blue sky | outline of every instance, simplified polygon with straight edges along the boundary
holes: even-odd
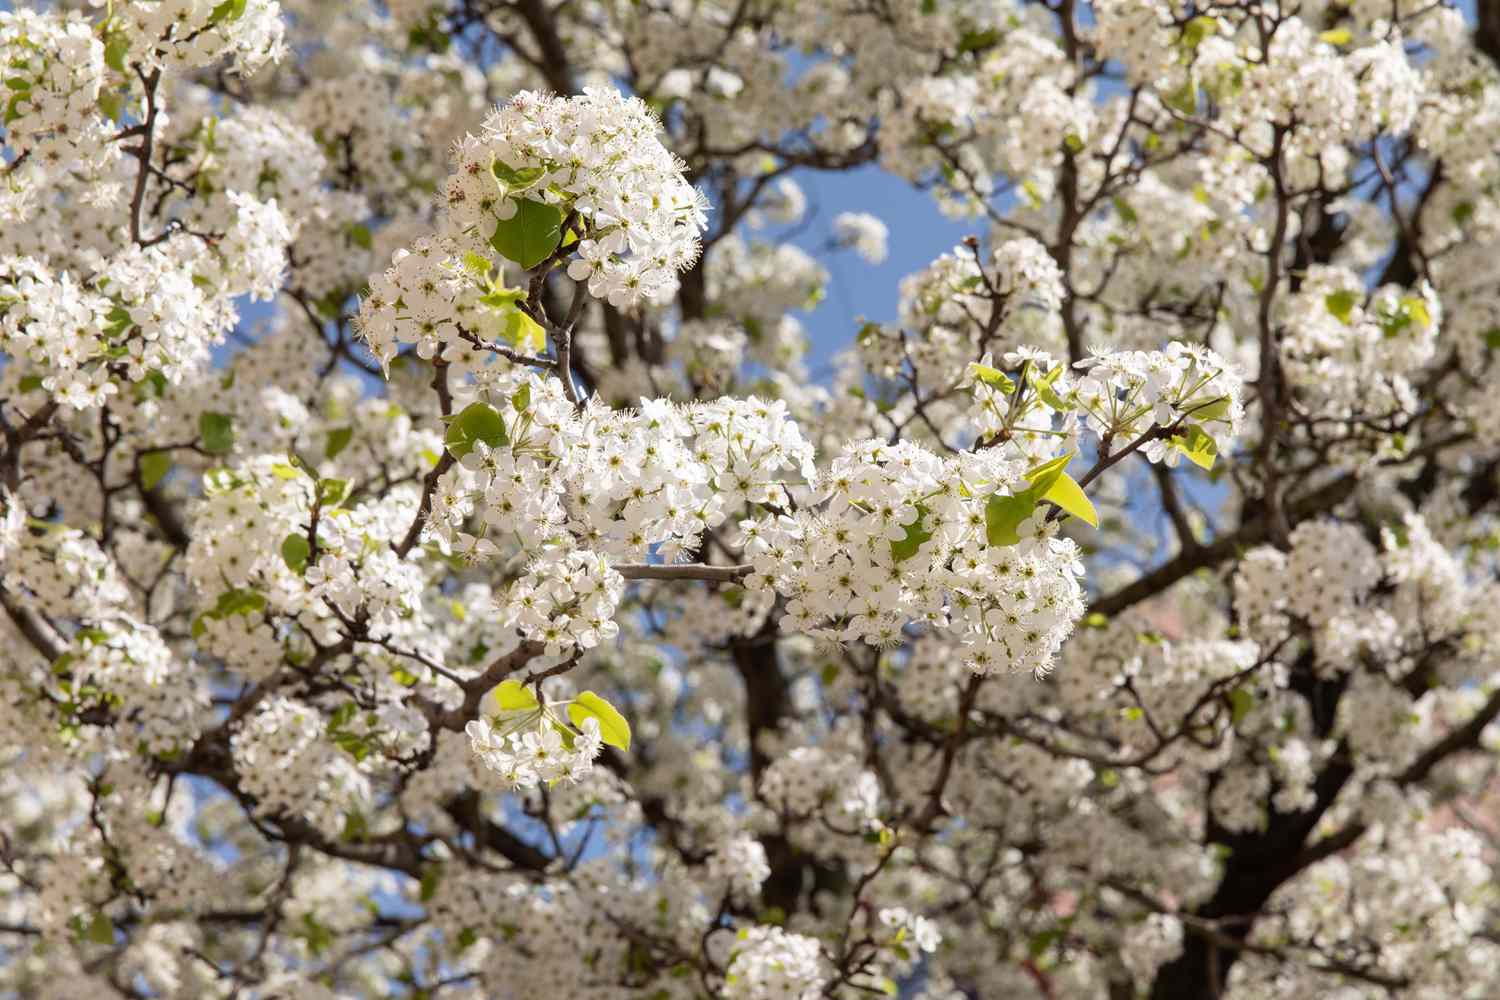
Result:
[[[815,311],[799,315],[813,341],[807,364],[819,382],[828,376],[828,358],[851,344],[862,317],[878,322],[895,319],[900,280],[951,249],[966,235],[983,235],[986,226],[981,218],[955,222],[939,213],[934,198],[909,183],[872,165],[841,173],[798,171],[793,176],[808,198],[809,220],[792,242],[817,257],[831,275],[826,297]],[[878,266],[870,265],[852,251],[822,252],[831,238],[832,218],[844,211],[872,213],[889,227],[888,258]]]

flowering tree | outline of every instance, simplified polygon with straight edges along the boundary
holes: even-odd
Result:
[[[1500,993],[1493,786],[1500,747],[1500,391],[1500,7],[1481,2],[1476,25],[1446,0],[1054,0],[387,0],[91,0],[0,9],[0,568],[0,994],[33,997],[785,998],[1476,997]],[[807,212],[796,176],[875,166],[911,181],[977,234],[902,282],[898,317],[851,323],[832,379],[810,377],[798,319],[827,281],[815,257],[773,237]],[[874,213],[841,213],[826,250],[880,260],[888,234]]]

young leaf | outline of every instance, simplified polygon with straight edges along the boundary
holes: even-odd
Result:
[[[986,535],[989,544],[999,546],[1016,544],[1021,541],[1016,528],[1032,514],[1037,504],[1037,498],[1030,489],[1013,496],[992,495],[986,503]]]
[[[331,430],[328,435],[324,451],[326,459],[334,459],[341,451],[345,449],[352,439],[353,427],[339,427]]]
[[[507,444],[509,440],[503,420],[497,410],[485,403],[476,402],[469,405],[453,419],[445,436],[445,443],[449,452],[458,460],[472,451],[476,441],[483,442],[492,449]]]
[[[1063,473],[1043,495],[1042,499],[1048,500],[1069,513],[1085,521],[1094,527],[1098,528],[1098,517],[1095,508],[1081,487],[1071,476]]]
[[[507,195],[531,187],[547,173],[544,167],[513,168],[497,158],[491,164],[491,173],[502,187]]]
[[[1003,394],[1009,395],[1014,392],[1014,385],[1011,379],[1000,370],[991,366],[976,363],[970,363],[969,372],[976,380],[999,388]]]
[[[326,508],[335,506],[344,499],[348,492],[348,480],[333,478],[326,478],[318,481],[317,488],[317,499],[320,506]]]
[[[153,451],[141,454],[138,461],[142,488],[148,490],[153,489],[166,476],[172,465],[172,460],[168,451]]]
[[[1349,325],[1351,321],[1352,311],[1358,300],[1356,293],[1349,290],[1342,290],[1325,296],[1325,306],[1330,314],[1334,315],[1343,325]]]
[[[890,543],[893,560],[901,562],[915,555],[922,544],[932,537],[932,532],[926,529],[925,522],[926,507],[918,505],[918,518],[907,526],[905,537]]]
[[[542,350],[546,342],[546,334],[542,326],[521,310],[512,308],[506,316],[502,336],[513,346],[519,350],[535,352]]]
[[[580,693],[568,707],[569,718],[575,726],[581,727],[586,718],[598,718],[602,741],[623,751],[630,749],[631,733],[628,722],[608,701],[590,690]]]
[[[125,57],[130,47],[130,41],[128,36],[123,30],[109,33],[106,42],[104,52],[106,65],[117,73],[124,74],[126,70]]]
[[[520,682],[514,679],[506,679],[486,694],[480,705],[481,714],[487,716],[498,716],[504,713],[537,710],[540,705],[534,693]]]
[[[1074,453],[1069,452],[1033,468],[1027,472],[1025,477],[1032,485],[1031,492],[1035,493],[1036,498],[1040,499],[1053,485],[1062,476]]]
[[[198,425],[202,448],[211,454],[224,454],[232,449],[234,441],[233,422],[231,417],[223,413],[206,412],[200,415]]]
[[[306,537],[299,533],[293,533],[286,536],[280,548],[280,552],[285,563],[294,572],[300,574],[304,572],[310,555],[310,546]]]
[[[1184,429],[1183,433],[1172,436],[1171,444],[1195,464],[1207,470],[1213,469],[1217,454],[1217,447],[1213,437],[1196,424],[1188,424]]]
[[[248,0],[225,0],[212,9],[209,20],[210,25],[214,25],[224,21],[234,21],[243,16],[246,11]]]
[[[1227,419],[1231,401],[1229,397],[1225,396],[1191,409],[1191,416],[1200,421],[1223,420]]]
[[[562,211],[557,207],[529,199],[520,199],[516,214],[507,220],[499,221],[490,242],[496,251],[528,270],[541,263],[556,250],[561,240]]]

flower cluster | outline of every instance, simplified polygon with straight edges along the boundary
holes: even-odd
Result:
[[[723,995],[730,1000],[809,1000],[821,994],[825,975],[820,949],[815,939],[788,932],[777,926],[757,925],[741,931],[733,949],[727,971]]]
[[[755,572],[746,580],[750,589],[773,588],[787,598],[784,626],[835,642],[864,641],[884,648],[899,645],[910,622],[963,635],[968,665],[977,673],[996,671],[1044,671],[1083,610],[1077,545],[1056,535],[1056,524],[1028,496],[1027,462],[999,456],[992,450],[943,459],[915,445],[866,441],[849,445],[819,480],[824,507],[742,521],[740,529]]]
[[[115,16],[114,27],[127,42],[129,57],[176,72],[185,72],[230,57],[241,74],[251,75],[267,63],[279,61],[285,56],[284,25],[280,4],[274,0],[234,0],[228,4],[214,0],[127,0],[111,5]]]
[[[676,272],[690,265],[698,256],[698,235],[705,223],[706,202],[682,176],[683,166],[659,142],[661,126],[642,101],[610,89],[588,88],[579,97],[565,98],[520,92],[484,122],[482,135],[465,137],[453,149],[455,171],[444,187],[447,232],[466,248],[482,252],[496,237],[496,228],[533,227],[550,211],[552,224],[573,219],[578,240],[575,259],[568,265],[569,276],[587,285],[591,294],[619,307],[663,299],[676,289]]]

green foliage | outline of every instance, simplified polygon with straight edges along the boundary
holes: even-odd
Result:
[[[224,22],[232,22],[243,16],[246,11],[248,0],[225,0],[213,9],[210,15],[209,23],[214,25]]]
[[[200,415],[198,423],[200,443],[203,450],[211,454],[225,454],[232,450],[234,442],[233,420],[229,415],[212,412],[206,412]]]
[[[928,510],[925,506],[917,505],[918,517],[906,529],[905,537],[890,543],[892,557],[897,562],[901,562],[915,555],[922,544],[932,538],[932,532],[925,527],[925,516]]]
[[[346,448],[352,439],[353,433],[352,427],[339,427],[329,431],[324,451],[325,458],[332,460]]]
[[[502,418],[496,409],[482,402],[474,402],[464,409],[451,422],[445,436],[445,445],[455,459],[460,459],[472,451],[476,442],[482,442],[490,448],[497,448],[509,443],[509,438]]]
[[[569,719],[580,728],[586,719],[592,717],[599,720],[600,733],[604,743],[624,751],[629,749],[631,742],[631,731],[627,720],[608,701],[590,690],[580,693],[568,707]]]
[[[517,203],[517,211],[510,219],[499,221],[489,243],[498,253],[528,270],[543,262],[557,249],[561,241],[562,211],[555,206],[529,199],[519,199]]]
[[[1217,455],[1216,442],[1200,425],[1189,423],[1184,427],[1182,432],[1173,436],[1170,443],[1196,465],[1209,471],[1213,468]]]
[[[310,554],[310,544],[305,536],[299,533],[291,533],[286,536],[280,547],[280,553],[287,566],[295,573],[302,574],[305,570]]]

